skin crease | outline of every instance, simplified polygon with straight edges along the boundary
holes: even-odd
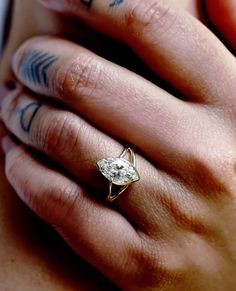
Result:
[[[1,227],[3,230],[1,234],[1,245],[0,258],[2,269],[3,270],[0,274],[0,289],[25,290],[77,290],[78,286],[83,290],[96,290],[96,288],[104,290],[104,286],[101,279],[97,276],[95,272],[80,261],[75,260],[72,255],[49,229],[30,213],[15,196],[4,178],[3,169],[3,156],[1,156],[1,176],[0,193],[5,193],[0,197],[1,217]],[[11,54],[20,43],[27,38],[33,35],[41,33],[59,33],[59,21],[57,17],[45,10],[35,6],[37,1],[23,1],[27,8],[22,7],[22,1],[18,1],[17,4],[21,4],[16,8],[15,13],[16,17],[1,66],[1,71],[5,74],[1,74],[0,81],[2,82],[9,79],[10,74],[8,62]],[[54,246],[48,249],[41,237],[46,234],[50,237],[51,235],[54,243],[60,245],[58,252],[68,254],[59,262],[62,267],[58,267],[58,262],[55,258],[57,255],[57,251],[53,257],[50,253]],[[32,18],[30,11],[34,11],[36,8],[37,16],[34,22],[34,26],[30,26],[31,31],[23,28],[27,26],[27,15],[21,13],[27,11]],[[192,1],[185,1],[186,7],[191,7],[192,11],[197,12],[195,3]],[[40,10],[43,15],[48,15],[44,19],[43,24],[40,20]],[[90,280],[91,275],[95,280],[94,285]],[[34,228],[39,233],[35,238]],[[68,271],[68,259],[71,266]],[[76,269],[76,275],[74,275],[73,267]],[[67,28],[71,26],[71,24],[67,24]],[[20,216],[22,222],[18,222]],[[4,135],[2,130],[1,135]],[[41,229],[41,236],[39,235]]]
[[[117,289],[86,263],[80,259],[75,257],[74,253],[65,245],[55,232],[39,220],[17,197],[6,180],[4,172],[4,157],[0,149],[0,227],[1,231],[0,242],[0,259],[1,263],[0,274],[0,290],[23,290],[27,291],[56,290],[114,290]],[[61,16],[60,18],[45,9],[35,1],[29,0],[25,1],[18,0],[14,10],[12,27],[8,43],[1,60],[0,71],[0,83],[8,80],[12,78],[9,65],[9,60],[13,52],[22,41],[33,35],[43,33],[56,34],[60,32],[72,30],[72,24],[68,21],[64,21],[62,30]],[[1,125],[0,130],[0,137],[5,136],[5,130]],[[81,33],[87,35],[86,29],[81,29]],[[45,239],[45,236],[50,241],[50,245]],[[40,20],[43,14],[43,22]],[[37,11],[37,13],[32,14],[33,11]],[[76,30],[78,34],[78,28]]]

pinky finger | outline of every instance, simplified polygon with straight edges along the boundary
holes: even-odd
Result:
[[[132,264],[126,264],[128,261],[132,261],[131,250],[138,250],[139,242],[139,238],[136,232],[128,221],[118,212],[109,207],[98,202],[90,197],[82,187],[62,174],[49,168],[30,154],[27,149],[20,145],[16,145],[9,137],[5,137],[2,143],[6,158],[6,175],[11,185],[23,201],[42,218],[55,227],[58,232],[62,235],[67,242],[78,254],[97,268],[115,283],[122,287],[125,279],[127,285],[127,275],[129,274],[132,281],[135,271],[133,264],[131,271],[123,269]]]

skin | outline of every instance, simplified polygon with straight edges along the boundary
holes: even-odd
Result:
[[[44,267],[42,272],[40,273],[44,274],[44,278],[44,281],[49,282],[47,283],[52,285],[50,285],[51,287],[49,288],[54,288],[56,285],[58,288],[57,284],[69,284],[67,283],[62,283],[63,280],[59,279],[56,279],[54,280],[58,282],[56,284],[52,279],[52,282],[49,281],[51,280],[47,278],[45,281],[45,279],[47,275],[45,275],[46,274],[49,272],[48,268],[46,268]],[[29,283],[33,284],[32,285],[28,285],[29,287],[30,288],[30,286],[34,286],[35,282],[31,282],[33,281],[32,278],[32,275],[30,278],[30,276]],[[32,255],[30,254],[27,251],[23,254],[29,257]],[[34,255],[37,256],[37,250],[35,250]],[[18,252],[16,256],[20,257],[20,252]],[[117,150],[114,150],[114,154],[117,153]],[[10,273],[13,271],[8,271],[8,273]],[[19,267],[21,264],[22,263],[19,263]],[[22,282],[24,281],[22,278]],[[40,262],[37,262],[37,263],[38,264]],[[42,262],[41,265],[43,265]],[[41,282],[40,279],[39,282]],[[78,284],[78,282],[75,283]],[[8,230],[7,232],[9,232]],[[37,260],[39,261],[41,260]],[[26,263],[25,265],[27,265]],[[28,289],[30,290],[32,289]],[[30,270],[30,267],[29,268]],[[72,280],[73,282],[73,279]]]
[[[1,246],[0,251],[1,270],[0,273],[0,290],[24,290],[28,291],[47,290],[107,290],[116,289],[111,283],[81,259],[76,257],[58,236],[55,232],[39,219],[19,200],[14,191],[6,179],[4,171],[4,156],[0,148],[0,227],[1,231],[0,242]],[[1,72],[0,77],[1,83],[12,79],[13,77],[9,64],[9,60],[17,47],[26,39],[33,35],[37,35],[42,33],[59,34],[63,34],[65,30],[71,31],[74,26],[68,21],[61,22],[62,18],[55,15],[43,7],[35,1],[20,1],[15,2],[12,27],[10,33],[8,42],[1,60],[0,68]],[[88,35],[85,29],[77,27],[76,32],[82,35]],[[0,125],[0,137],[6,136],[6,130]],[[34,25],[27,25],[29,17]],[[1,88],[1,98],[5,93],[4,88]],[[45,235],[50,243],[45,239]]]

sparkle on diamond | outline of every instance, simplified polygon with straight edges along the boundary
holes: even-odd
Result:
[[[139,176],[136,170],[132,164],[128,161],[122,158],[110,158],[106,159],[103,159],[97,162],[98,167],[101,173],[110,181],[114,184],[121,186],[124,186],[128,184],[139,180]]]

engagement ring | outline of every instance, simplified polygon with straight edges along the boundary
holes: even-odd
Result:
[[[107,197],[107,201],[112,202],[121,194],[133,183],[139,180],[140,178],[139,174],[136,168],[135,169],[136,164],[134,151],[130,148],[126,148],[119,157],[115,158],[109,158],[100,160],[96,163],[98,169],[101,173],[109,182],[109,193]],[[129,153],[130,155],[130,161],[124,158]]]

